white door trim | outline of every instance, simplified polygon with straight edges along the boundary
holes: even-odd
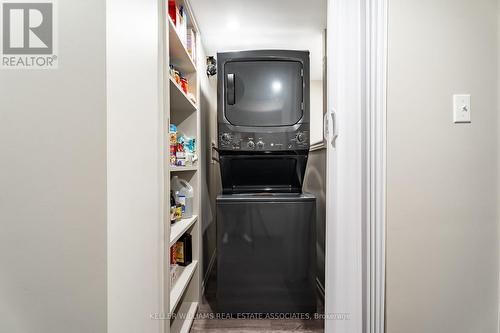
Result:
[[[367,187],[366,193],[367,203],[367,252],[366,268],[369,273],[366,288],[367,301],[366,332],[375,333],[385,333],[385,244],[386,202],[386,100],[387,58],[387,0],[371,0],[367,2],[366,13],[366,90],[367,94],[366,117],[367,138],[365,154],[367,163]]]
[[[329,65],[328,72],[328,110],[331,114],[335,109],[335,123],[328,121],[327,174],[327,201],[325,303],[325,332],[336,332],[355,333],[361,332],[384,333],[385,275],[385,185],[386,115],[387,7],[386,0],[330,0],[328,4],[328,38],[327,53]]]

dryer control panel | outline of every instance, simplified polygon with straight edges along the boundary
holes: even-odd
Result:
[[[256,132],[252,133],[242,132],[236,132],[226,129],[219,132],[219,149],[223,150],[240,151],[275,151],[298,150],[302,150],[309,149],[309,130],[300,128],[296,131],[292,132],[274,133]]]

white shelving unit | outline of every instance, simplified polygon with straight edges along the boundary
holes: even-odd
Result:
[[[187,95],[175,81],[171,76],[170,78],[170,93],[172,102],[177,104],[170,106],[176,109],[177,112],[181,112],[186,113],[197,111],[197,107],[195,103],[189,99]]]
[[[195,222],[197,222],[198,217],[199,216],[195,215],[191,217],[184,219],[181,220],[172,225],[171,224],[170,233],[170,241],[169,246],[172,246]]]
[[[185,302],[179,307],[179,312],[185,314],[186,318],[184,321],[176,321],[172,324],[171,329],[172,332],[189,333],[195,315],[198,307],[198,302]]]
[[[194,260],[192,263],[185,267],[180,267],[181,271],[177,279],[171,288],[170,295],[170,301],[169,312],[172,313],[174,312],[178,304],[191,281],[196,270],[198,265],[198,261]]]
[[[189,54],[172,20],[168,14],[168,0],[163,0],[161,16],[162,20],[161,28],[162,44],[161,50],[162,68],[164,134],[164,221],[165,225],[164,258],[164,308],[166,313],[172,315],[172,319],[165,321],[165,331],[174,333],[183,332],[189,332],[201,298],[201,269],[200,265],[201,239],[201,224],[200,209],[201,183],[200,160],[196,161],[194,165],[186,166],[170,166],[170,145],[169,130],[170,124],[176,124],[179,133],[196,138],[196,149],[199,157],[202,145],[200,131],[200,82],[196,64],[203,64],[205,59],[192,59]],[[186,180],[194,189],[194,216],[170,224],[170,180],[174,175]],[[191,234],[193,259],[192,263],[185,267],[178,267],[176,279],[171,286],[170,279],[170,247],[186,233]],[[198,51],[201,46],[199,30],[190,6],[187,0],[176,0],[178,6],[183,6],[185,14],[188,18],[188,25],[196,34],[196,47]],[[173,65],[175,69],[181,72],[188,80],[188,92],[195,96],[195,101],[189,97],[169,74],[169,65]]]
[[[195,171],[199,168],[196,166],[173,166],[172,168],[171,166],[170,172],[174,172],[189,171]]]

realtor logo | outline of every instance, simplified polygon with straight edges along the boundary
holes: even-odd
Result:
[[[57,67],[57,55],[55,54],[56,30],[54,10],[55,5],[53,0],[32,0],[29,2],[22,2],[18,0],[0,0],[2,9],[2,63],[1,61],[2,68],[15,68],[19,69],[40,68],[44,69]]]

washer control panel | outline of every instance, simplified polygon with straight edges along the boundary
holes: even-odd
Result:
[[[294,132],[274,133],[249,133],[241,132],[221,131],[219,134],[219,149],[225,150],[242,151],[271,151],[294,150],[300,150],[309,149],[309,131],[300,129]]]

